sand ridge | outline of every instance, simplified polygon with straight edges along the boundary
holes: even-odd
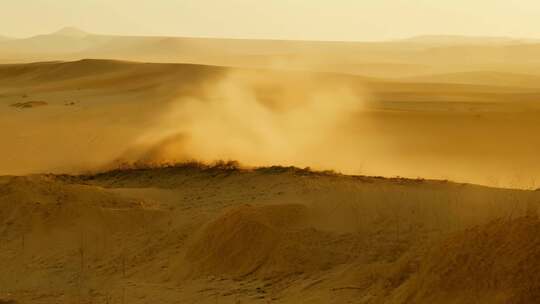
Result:
[[[188,303],[243,303],[294,303],[305,301],[316,303],[340,303],[352,297],[371,303],[408,303],[412,298],[418,303],[444,302],[438,295],[424,290],[441,290],[441,297],[452,285],[437,285],[431,274],[444,275],[443,282],[465,284],[459,279],[501,255],[508,256],[506,268],[500,268],[501,275],[507,271],[518,274],[523,261],[531,261],[534,251],[517,249],[521,246],[534,246],[535,213],[539,192],[497,189],[436,181],[355,177],[279,167],[248,170],[231,167],[191,166],[120,170],[85,176],[41,175],[30,177],[2,177],[0,196],[3,246],[0,253],[3,257],[2,292],[21,303],[65,303],[93,301],[144,303],[150,298],[157,302],[169,302],[179,298]],[[532,299],[527,291],[503,280],[507,297],[489,298],[489,303],[505,303],[504,299]],[[478,284],[473,291],[488,294],[487,285]],[[521,276],[515,280],[534,283]],[[469,303],[465,295],[460,303]],[[515,256],[514,249],[524,253]]]

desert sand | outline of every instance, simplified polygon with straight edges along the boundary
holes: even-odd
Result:
[[[535,191],[507,190],[437,181],[357,177],[280,167],[241,170],[228,163],[210,167],[194,163],[176,167],[117,170],[95,175],[72,176],[62,175],[41,175],[2,178],[0,196],[2,228],[1,266],[3,270],[0,279],[4,297],[24,303],[393,303],[533,303],[538,299],[538,230],[540,226],[537,210],[540,193]]]
[[[166,64],[87,59],[79,61],[0,65],[0,135],[3,140],[0,152],[0,174],[70,173],[75,174],[109,167],[126,162],[181,162],[194,159],[210,163],[216,160],[237,160],[248,166],[292,165],[351,174],[435,178],[493,186],[532,189],[540,188],[540,165],[537,161],[540,139],[532,135],[539,131],[540,108],[537,102],[540,83],[516,79],[514,74],[485,73],[461,78],[470,83],[453,83],[451,75],[446,82],[431,82],[408,79],[399,81],[331,73],[223,67],[187,64]],[[46,106],[26,108],[15,107],[37,101]],[[489,81],[489,75],[505,81],[492,81],[491,85],[475,83]]]
[[[68,28],[55,33],[26,39],[0,39],[0,157],[0,303],[491,303],[539,303],[539,243],[540,165],[536,159],[540,148],[540,79],[537,41],[478,37],[428,36],[389,42],[372,43],[105,36]]]

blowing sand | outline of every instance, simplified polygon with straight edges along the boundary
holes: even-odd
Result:
[[[238,160],[249,166],[291,165],[352,174],[436,178],[494,186],[533,189],[538,188],[540,166],[536,160],[540,139],[529,135],[539,131],[538,88],[514,86],[393,81],[346,75],[296,71],[261,70],[178,64],[147,64],[104,60],[84,60],[73,62],[56,62],[0,66],[0,105],[5,104],[0,111],[0,174],[79,173],[110,168],[126,162],[172,163],[195,159],[209,163],[219,159]],[[44,101],[49,105],[24,110],[8,106],[34,100]]]
[[[93,35],[71,29],[66,32],[0,42],[0,53],[7,61],[74,60],[0,65],[0,303],[366,303],[540,303],[539,268],[539,181],[540,119],[537,44],[505,41],[451,46],[456,37],[426,37],[416,40],[372,44],[121,37]],[[99,59],[79,59],[89,57],[185,63],[144,63]],[[516,64],[507,64],[508,58],[516,55]]]

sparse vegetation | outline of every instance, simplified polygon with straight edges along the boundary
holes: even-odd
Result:
[[[30,108],[38,107],[43,106],[47,106],[48,104],[47,102],[43,101],[30,101],[26,102],[18,102],[10,105],[10,106],[23,109]]]

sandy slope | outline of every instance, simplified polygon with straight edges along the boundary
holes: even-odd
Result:
[[[399,82],[336,74],[244,69],[180,64],[157,64],[104,60],[81,60],[83,61],[0,65],[0,174],[23,174],[47,172],[82,172],[110,165],[113,161],[180,161],[193,158],[212,162],[217,159],[237,159],[248,165],[293,165],[335,170],[355,174],[436,178],[507,187],[537,188],[540,169],[537,159],[540,139],[532,135],[539,131],[538,87],[534,85],[534,77],[500,73],[469,74],[468,81],[474,84],[407,81]],[[9,106],[15,104],[38,104],[47,106],[23,108]]]
[[[533,303],[539,294],[534,270],[538,263],[536,246],[539,221],[536,215],[540,193],[532,191],[506,190],[434,181],[357,177],[314,173],[298,169],[274,167],[247,171],[224,166],[213,168],[190,165],[172,168],[117,171],[80,177],[44,175],[0,178],[1,297],[27,303],[258,303],[469,303]]]
[[[231,163],[210,167],[194,163],[182,166],[131,170],[111,170],[127,162],[148,165],[197,159],[210,162],[219,159],[237,159],[250,166],[295,165],[359,174],[437,178],[514,188],[538,188],[539,114],[538,98],[540,89],[533,76],[505,70],[390,80],[329,73],[223,67],[202,65],[142,63],[96,59],[64,62],[0,65],[0,270],[0,303],[198,303],[534,303],[538,301],[538,191],[510,190],[432,180],[351,176],[280,167],[240,170]],[[374,74],[395,69],[400,76],[414,77],[417,68],[435,75],[439,70],[413,62],[405,63],[367,64]],[[101,39],[72,29],[52,35],[68,52]],[[172,44],[195,54],[217,41],[184,41],[162,38],[160,50]],[[493,61],[510,48],[534,50],[534,45],[497,41],[485,60]],[[277,43],[302,50],[305,45],[292,42],[243,42],[242,48],[261,51]],[[111,42],[128,49],[144,46],[138,38],[123,37]],[[456,47],[474,58],[486,45]],[[370,52],[391,51],[395,45],[369,45]],[[425,59],[448,56],[445,50],[431,50]],[[13,45],[50,41],[50,37],[36,37]],[[414,54],[426,41],[408,45]],[[200,54],[208,61],[211,54]]]
[[[478,85],[493,86],[533,88],[537,88],[540,81],[539,76],[528,74],[517,74],[491,71],[493,72],[469,72],[423,76],[409,79],[400,79],[403,81],[408,80],[412,82],[433,83],[439,83],[472,84]]]

